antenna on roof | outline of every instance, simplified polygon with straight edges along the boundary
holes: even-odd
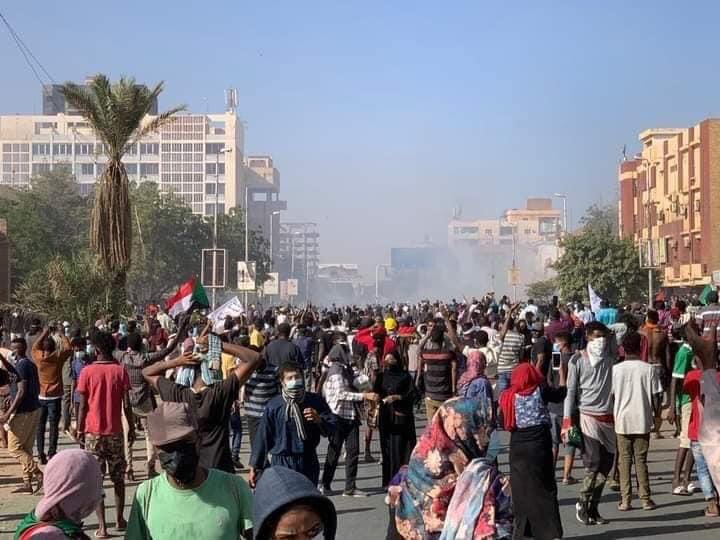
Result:
[[[230,88],[225,91],[226,112],[235,113],[237,108],[237,92],[235,88]]]

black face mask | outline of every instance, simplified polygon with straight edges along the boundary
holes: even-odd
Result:
[[[182,485],[189,485],[194,480],[196,471],[199,461],[199,457],[195,443],[185,442],[181,444],[175,445],[173,451],[168,451],[158,450],[158,457],[162,467],[165,471]]]

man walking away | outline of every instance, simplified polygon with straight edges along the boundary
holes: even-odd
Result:
[[[657,507],[651,498],[647,464],[647,456],[649,448],[650,432],[654,424],[654,407],[658,405],[655,396],[661,387],[655,371],[652,366],[640,359],[642,336],[634,331],[626,334],[622,343],[626,358],[612,369],[612,390],[614,397],[614,415],[618,446],[618,467],[620,480],[621,500],[617,510],[626,511],[632,509],[631,503],[632,495],[631,469],[634,462],[639,487],[642,510],[652,510]]]
[[[17,337],[11,341],[11,349],[15,356],[15,366],[10,365],[6,359],[0,355],[0,359],[8,372],[16,372],[18,379],[16,385],[16,392],[9,407],[4,414],[0,414],[0,424],[9,424],[8,439],[8,452],[21,464],[23,476],[23,485],[13,493],[25,493],[38,492],[42,488],[43,476],[33,457],[33,446],[40,416],[40,405],[39,400],[40,384],[37,368],[26,355],[27,351],[26,340],[21,337]],[[33,480],[37,483],[34,491],[32,484]]]

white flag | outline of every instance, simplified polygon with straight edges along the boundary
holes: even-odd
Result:
[[[588,292],[590,301],[591,311],[597,315],[600,309],[600,304],[602,300],[595,292],[592,288],[590,284],[588,284]]]
[[[224,320],[227,315],[229,315],[234,318],[244,313],[243,305],[237,296],[235,296],[223,304],[208,315],[208,319],[213,322],[213,331],[221,334],[224,330]]]

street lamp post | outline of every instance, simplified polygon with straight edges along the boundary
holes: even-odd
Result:
[[[386,264],[377,264],[375,268],[375,296],[376,302],[379,301],[379,271],[382,266],[386,268],[390,265]]]
[[[558,198],[562,200],[563,220],[563,232],[565,236],[568,232],[567,211],[567,194],[556,193],[552,195],[554,198]]]
[[[280,214],[280,211],[273,211],[270,215],[270,271],[272,272],[274,260],[273,242],[274,234],[274,217]]]
[[[647,213],[647,217],[646,221],[648,230],[648,238],[647,251],[648,255],[647,259],[648,275],[648,308],[652,308],[654,287],[653,280],[653,263],[654,256],[652,246],[652,240],[651,236],[652,230],[650,222],[651,214],[651,205],[658,204],[648,201],[646,208]],[[658,164],[658,162],[653,163],[650,159],[638,155],[634,157],[646,165],[646,182],[649,186],[649,179],[651,172],[651,167]]]
[[[213,273],[212,304],[212,309],[214,310],[216,306],[216,284],[217,244],[218,228],[219,182],[219,158],[220,154],[226,154],[232,152],[232,148],[224,148],[217,151],[216,156],[215,179],[215,199],[213,217]]]

